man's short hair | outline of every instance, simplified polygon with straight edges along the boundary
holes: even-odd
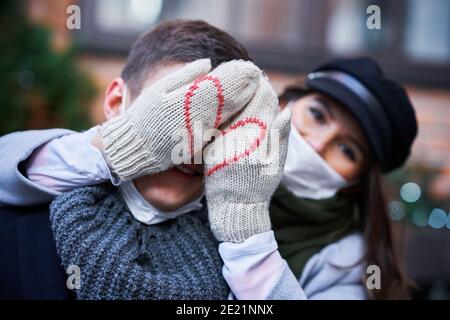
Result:
[[[133,45],[124,68],[121,75],[124,80],[127,84],[132,97],[136,97],[140,92],[148,76],[152,69],[158,66],[176,62],[181,62],[185,63],[194,61],[203,58],[210,58],[213,68],[224,62],[237,59],[248,60],[252,60],[247,51],[242,45],[227,33],[203,21],[195,20],[175,20],[163,23],[153,30],[146,33],[139,37]]]

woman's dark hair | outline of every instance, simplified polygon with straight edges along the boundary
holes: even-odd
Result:
[[[374,161],[369,161],[359,184],[348,192],[345,193],[345,196],[351,197],[358,207],[359,219],[359,228],[363,233],[366,250],[362,260],[366,266],[371,265],[378,265],[381,271],[381,289],[367,290],[369,297],[376,299],[405,299],[409,298],[409,288],[413,285],[406,275],[404,262],[399,241],[393,231],[393,226],[389,214],[385,197],[383,191],[381,170]],[[297,87],[289,87],[279,96],[280,104],[284,105],[290,101],[294,101],[314,92],[313,90],[295,86]]]
[[[355,195],[360,214],[361,225],[364,235],[366,250],[364,258],[364,262],[368,265],[378,265],[381,271],[381,289],[367,290],[369,294],[376,299],[405,299],[409,298],[409,289],[413,283],[407,278],[400,242],[393,230],[392,220],[390,219],[386,201],[382,186],[382,178],[381,169],[375,164],[370,164],[364,175],[360,184],[360,190]]]

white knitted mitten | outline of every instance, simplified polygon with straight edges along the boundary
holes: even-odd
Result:
[[[205,150],[205,190],[208,207],[210,224],[214,235],[220,241],[240,243],[253,235],[269,231],[271,227],[268,208],[270,199],[280,182],[287,151],[287,142],[290,126],[290,111],[287,109],[280,113],[278,111],[278,100],[276,94],[266,79],[261,77],[259,86],[253,98],[239,115]]]
[[[240,60],[231,61],[220,65],[211,72],[211,64],[209,59],[202,59],[191,63],[163,78],[143,91],[123,114],[109,120],[102,125],[100,132],[105,154],[112,171],[122,180],[129,180],[135,177],[166,170],[174,165],[171,159],[172,149],[181,142],[173,138],[181,131],[192,139],[194,121],[202,124],[203,130],[217,127],[239,111],[248,103],[257,88],[260,71],[253,63]],[[195,152],[192,143],[190,151]]]

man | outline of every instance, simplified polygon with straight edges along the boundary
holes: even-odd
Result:
[[[20,206],[20,209],[2,209],[2,245],[0,253],[3,262],[0,271],[0,292],[3,298],[66,298],[70,296],[64,288],[65,282],[63,270],[58,266],[61,249],[56,255],[48,221],[47,205],[56,196],[82,186],[93,185],[108,181],[116,185],[126,181],[134,181],[127,186],[136,189],[152,208],[139,217],[139,211],[130,209],[134,217],[149,225],[176,217],[180,213],[169,215],[175,210],[187,206],[184,212],[201,207],[200,201],[195,201],[194,207],[188,205],[203,195],[202,166],[187,165],[175,167],[168,165],[161,167],[159,163],[149,169],[149,161],[139,162],[143,156],[139,152],[153,148],[153,156],[160,162],[162,140],[149,132],[143,141],[138,138],[142,131],[134,131],[140,124],[143,129],[155,116],[144,119],[135,111],[124,114],[124,109],[135,103],[134,111],[169,101],[166,96],[159,101],[149,101],[158,95],[144,90],[167,76],[172,75],[171,82],[162,82],[163,89],[177,92],[175,101],[182,101],[183,88],[199,77],[207,74],[214,68],[214,76],[220,80],[225,100],[221,124],[245,106],[255,91],[258,84],[259,72],[253,64],[237,60],[234,65],[215,67],[224,62],[238,59],[250,61],[249,55],[241,45],[228,35],[204,22],[196,21],[175,21],[166,23],[139,38],[133,46],[121,76],[113,80],[107,89],[103,107],[107,121],[103,125],[81,133],[60,129],[13,133],[0,139],[2,181],[0,185],[0,204],[4,206]],[[211,93],[216,89],[213,85],[203,84],[199,95],[210,99],[205,103],[194,101],[190,111],[204,123],[215,117],[215,111],[209,115],[207,111],[215,98]],[[216,267],[212,272],[220,275],[220,260],[217,253],[210,250],[207,255],[216,255],[211,263]],[[138,296],[103,295],[97,292],[97,298],[149,298]],[[219,293],[209,296],[218,298],[224,287],[223,280],[217,279],[210,284],[220,287]],[[175,114],[169,111],[164,117],[162,108],[160,122]],[[206,297],[187,294],[179,296],[185,298]],[[125,186],[121,191],[126,201],[128,193]],[[131,167],[125,160],[134,155]],[[127,201],[127,207],[131,207],[137,201]],[[175,129],[166,125],[160,131]],[[133,149],[133,143],[137,141],[143,142]],[[205,235],[208,241],[213,244],[211,236]],[[143,256],[136,256],[129,259],[139,260]],[[133,150],[122,151],[125,145]],[[199,59],[203,59],[189,65],[185,64]],[[93,298],[86,292],[84,298]],[[181,115],[173,123],[182,119]]]

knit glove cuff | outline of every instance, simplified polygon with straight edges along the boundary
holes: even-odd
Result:
[[[268,209],[268,203],[245,203],[209,202],[208,205],[210,223],[212,232],[217,239],[222,242],[241,243],[250,237],[257,234],[266,232],[271,230],[271,224]]]
[[[139,175],[139,174],[156,172],[158,171],[157,164],[149,159],[149,153],[146,147],[146,141],[139,134],[138,130],[135,129],[132,122],[128,116],[120,116],[111,119],[103,124],[100,130],[101,136],[104,146],[104,151],[109,165],[117,176],[122,180],[129,180]]]

